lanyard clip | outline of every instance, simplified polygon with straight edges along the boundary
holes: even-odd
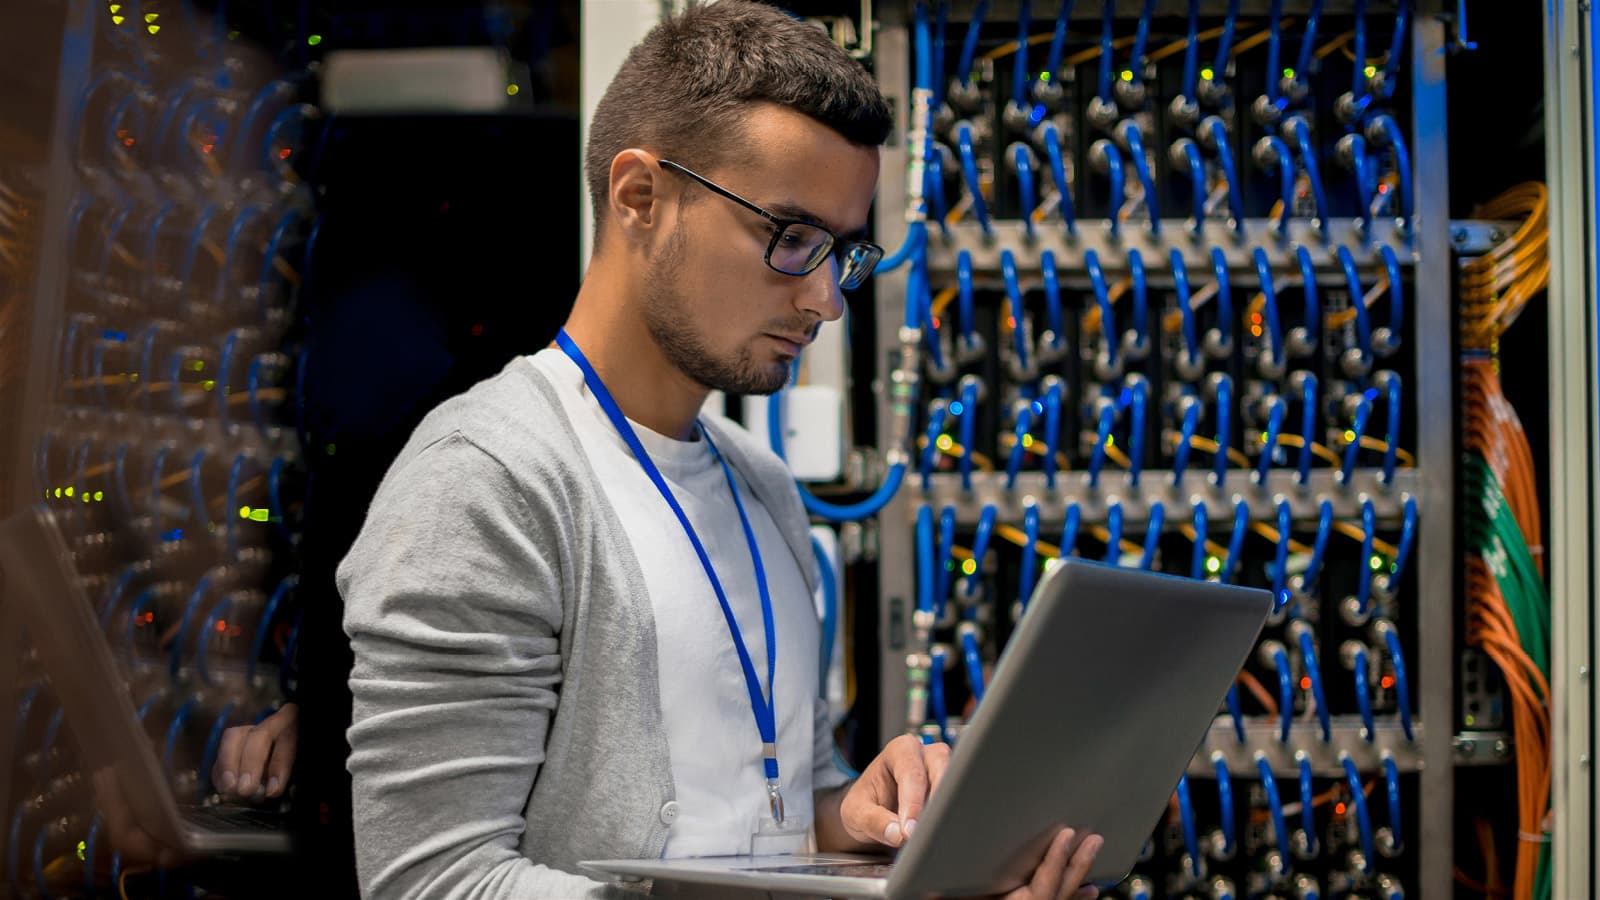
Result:
[[[774,820],[779,826],[783,825],[785,820],[784,803],[777,781],[770,778],[767,782],[767,789],[771,811]]]

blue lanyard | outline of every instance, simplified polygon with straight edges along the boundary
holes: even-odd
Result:
[[[754,717],[763,745],[763,761],[770,807],[776,823],[784,823],[784,804],[779,788],[775,706],[775,668],[776,650],[774,620],[769,592],[758,544],[744,507],[730,467],[702,426],[700,431],[723,470],[738,511],[753,562],[761,603],[767,651],[768,696],[764,698],[759,679],[716,571],[694,528],[624,414],[584,354],[563,328],[556,339],[560,347],[582,372],[587,386],[660,494],[674,513],[699,558],[718,600],[742,668]]]

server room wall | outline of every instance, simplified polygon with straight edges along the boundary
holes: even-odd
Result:
[[[75,551],[73,560],[121,661],[144,676],[133,686],[182,798],[212,795],[209,766],[222,727],[253,721],[289,699],[301,710],[293,790],[279,802],[300,842],[291,864],[212,860],[163,871],[123,861],[110,849],[105,818],[85,783],[44,672],[24,653],[18,690],[5,675],[6,771],[0,897],[153,896],[197,890],[220,896],[356,896],[346,760],[349,657],[333,575],[387,466],[428,409],[552,339],[577,290],[579,166],[575,4],[137,4],[47,4],[6,35],[6,104],[0,134],[0,309],[8,512],[42,495]],[[332,116],[317,108],[322,61],[329,50],[439,45],[503,47],[510,100],[502,113]],[[20,457],[12,443],[24,421],[43,435]],[[154,365],[126,352],[149,338]],[[179,377],[162,378],[170,355]]]

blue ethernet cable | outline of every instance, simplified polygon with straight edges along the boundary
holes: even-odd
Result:
[[[1177,305],[1181,316],[1181,333],[1184,344],[1186,360],[1189,365],[1199,365],[1199,344],[1187,267],[1181,249],[1173,248],[1170,252],[1169,257],[1173,274]]]
[[[172,677],[176,679],[180,667],[183,647],[187,642],[190,627],[202,601],[209,591],[214,575],[221,573],[221,566],[208,571],[200,577],[191,593],[182,613],[177,634],[169,654],[169,669]]]
[[[1183,418],[1179,442],[1174,454],[1172,483],[1175,488],[1181,486],[1192,447],[1192,441],[1197,431],[1201,404],[1190,395],[1185,396],[1192,401],[1183,406]]]
[[[1066,339],[1058,274],[1054,253],[1050,250],[1043,250],[1040,256],[1041,273],[1047,312],[1046,322],[1050,335],[1050,349],[1055,352],[1066,350]]]
[[[992,237],[993,233],[987,205],[982,194],[971,124],[963,121],[957,128],[958,151],[966,184],[972,200],[972,209],[980,224],[986,237]]]
[[[1118,498],[1112,498],[1108,505],[1107,514],[1107,527],[1108,533],[1106,554],[1104,561],[1114,566],[1120,566],[1121,544],[1123,529],[1123,512],[1121,503]]]
[[[1121,154],[1115,145],[1107,140],[1101,140],[1092,145],[1091,150],[1098,148],[1104,154],[1107,168],[1107,175],[1110,184],[1107,222],[1109,233],[1113,240],[1119,240],[1121,235],[1120,211],[1126,202],[1125,179]]]
[[[1031,404],[1026,404],[1018,408],[1014,431],[1014,442],[1008,455],[1006,470],[1006,491],[1014,491],[1016,481],[1026,449],[1033,417]],[[1046,454],[1050,452],[1047,447]]]
[[[1363,394],[1358,401],[1351,431],[1351,437],[1345,449],[1342,466],[1338,474],[1338,481],[1341,486],[1348,486],[1353,476],[1360,447],[1360,438],[1364,435],[1371,411],[1371,400]]]
[[[1018,598],[1024,612],[1032,596],[1037,574],[1037,544],[1040,532],[1040,512],[1036,503],[1030,503],[1025,506],[1024,521],[1025,545],[1022,549],[1020,565]]]
[[[1053,122],[1047,121],[1042,126],[1041,133],[1054,183],[1059,197],[1058,208],[1069,237],[1076,237],[1076,230],[1073,197],[1070,184],[1066,175],[1059,131]]]
[[[1104,104],[1114,104],[1112,90],[1113,52],[1113,24],[1115,12],[1115,0],[1105,0],[1102,19],[1098,73],[1098,98]]]
[[[1102,338],[1109,365],[1116,367],[1119,342],[1117,336],[1115,322],[1115,313],[1110,301],[1107,283],[1096,250],[1090,249],[1085,251],[1084,262],[1101,316]]]
[[[949,742],[947,702],[945,697],[944,682],[945,653],[942,647],[936,647],[930,652],[929,695],[929,711],[939,730],[941,741]]]
[[[1292,119],[1290,128],[1300,155],[1301,165],[1305,170],[1312,189],[1319,229],[1324,244],[1329,243],[1330,231],[1330,213],[1325,190],[1316,158],[1316,152],[1311,142],[1309,126],[1303,116],[1297,116]]]
[[[1114,402],[1103,402],[1099,411],[1095,446],[1092,450],[1088,467],[1088,486],[1092,489],[1098,489],[1098,480],[1107,452],[1107,441],[1111,434],[1115,413]]]
[[[1176,793],[1179,804],[1183,835],[1188,858],[1190,875],[1194,878],[1201,877],[1201,859],[1194,813],[1186,774],[1181,776],[1177,784]]]
[[[1148,328],[1148,296],[1146,272],[1141,253],[1135,248],[1128,250],[1128,261],[1130,274],[1133,315],[1134,347],[1142,352],[1149,347]]]
[[[944,403],[936,401],[929,410],[929,422],[926,434],[926,441],[920,455],[921,489],[926,494],[931,488],[931,476],[935,467],[935,461],[938,450],[937,440],[942,436],[946,413],[946,407]]]
[[[971,688],[975,702],[981,703],[985,689],[984,676],[976,626],[970,622],[964,622],[957,628]]]
[[[1199,0],[1190,0],[1187,23],[1187,39],[1185,49],[1183,73],[1181,87],[1181,97],[1188,103],[1197,103],[1197,88],[1199,32],[1198,28]]]
[[[1339,755],[1340,762],[1344,770],[1352,796],[1352,805],[1356,813],[1363,857],[1363,872],[1371,875],[1374,858],[1372,827],[1366,801],[1366,796],[1356,764],[1346,752],[1341,751]]]
[[[964,451],[958,461],[963,491],[968,492],[972,491],[973,450],[976,437],[977,401],[977,386],[975,381],[965,381],[961,387],[961,410],[958,423],[959,438]]]
[[[1028,97],[1030,80],[1028,74],[1028,54],[1030,42],[1031,8],[1030,0],[1020,0],[1017,16],[1018,35],[1017,40],[1017,49],[1014,55],[1013,78],[1013,102],[1017,108],[1026,108]]]
[[[1046,443],[1043,462],[1047,488],[1053,491],[1056,487],[1058,465],[1057,454],[1060,443],[1060,428],[1062,397],[1063,392],[1062,383],[1058,379],[1050,382],[1045,395]]]
[[[1159,238],[1161,225],[1159,206],[1152,163],[1144,150],[1141,131],[1137,123],[1131,119],[1124,119],[1120,127],[1121,134],[1128,147],[1129,154],[1142,185],[1144,193],[1145,205],[1150,217],[1151,234]]]
[[[171,766],[173,755],[176,749],[177,740],[181,733],[183,725],[199,701],[197,696],[191,696],[179,708],[174,714],[166,732],[161,761],[163,769],[169,776],[173,774]]]
[[[1333,506],[1331,500],[1325,498],[1320,502],[1318,529],[1313,543],[1311,559],[1302,577],[1302,583],[1306,594],[1317,594],[1316,586],[1320,577],[1326,549],[1332,531],[1333,515]]]
[[[813,553],[818,565],[823,598],[823,613],[821,617],[821,637],[819,651],[819,696],[827,698],[827,681],[832,665],[839,610],[838,586],[833,565],[819,540],[814,535],[811,541]]]
[[[989,8],[989,0],[978,0],[966,33],[958,69],[958,77],[963,88],[969,85],[981,29]]]
[[[1282,804],[1274,775],[1271,766],[1264,753],[1257,751],[1255,758],[1271,812],[1278,851],[1279,868],[1276,874],[1281,877],[1288,872],[1287,858],[1290,851],[1288,831]]]
[[[1380,247],[1380,255],[1383,261],[1389,285],[1388,291],[1390,303],[1389,334],[1385,346],[1386,353],[1393,353],[1400,345],[1404,322],[1404,302],[1403,285],[1399,263],[1394,250],[1386,244]]]
[[[1221,573],[1222,580],[1227,583],[1232,583],[1239,575],[1244,539],[1247,532],[1250,519],[1249,503],[1241,498],[1236,501],[1234,507],[1234,518],[1227,550],[1227,555]]]
[[[1227,11],[1220,40],[1217,48],[1217,52],[1213,65],[1213,80],[1219,80],[1224,77],[1231,59],[1230,53],[1233,44],[1240,5],[1240,0],[1229,0]]]
[[[1352,67],[1352,77],[1351,96],[1358,110],[1364,108],[1363,99],[1366,93],[1367,79],[1365,71],[1367,47],[1366,20],[1366,0],[1355,0],[1353,11],[1354,20],[1352,50],[1355,62]]]
[[[1280,98],[1281,80],[1280,60],[1282,28],[1281,24],[1282,0],[1271,0],[1269,11],[1269,37],[1266,76],[1266,97],[1273,107],[1282,109],[1284,105]]]
[[[1152,503],[1150,507],[1143,552],[1138,565],[1141,570],[1149,571],[1153,569],[1159,548],[1159,544],[1164,525],[1165,513],[1164,503],[1158,500]]]
[[[1390,99],[1393,95],[1397,82],[1398,69],[1404,44],[1410,10],[1410,0],[1399,0],[1393,35],[1384,66],[1381,95],[1384,100]]]
[[[1143,461],[1146,424],[1146,410],[1148,402],[1148,383],[1141,377],[1133,377],[1129,386],[1130,395],[1128,403],[1131,408],[1129,428],[1130,437],[1128,450],[1129,466],[1129,487],[1138,490]]]
[[[1289,603],[1289,593],[1287,589],[1287,566],[1289,547],[1291,540],[1292,513],[1290,504],[1287,498],[1280,498],[1276,506],[1277,524],[1279,538],[1276,544],[1272,576],[1274,600],[1274,612],[1278,612]]]
[[[1211,757],[1218,782],[1220,818],[1224,839],[1223,856],[1231,857],[1235,851],[1236,822],[1235,818],[1231,774],[1224,755],[1219,751],[1213,751]]]
[[[932,507],[925,502],[918,506],[915,528],[915,544],[917,575],[916,592],[916,609],[919,618],[925,617],[931,619],[934,614],[936,585],[935,580],[935,553],[934,518]]]
[[[976,596],[981,585],[984,561],[990,544],[998,510],[993,504],[986,504],[983,509],[976,529],[972,551],[972,557],[975,565],[973,571],[967,578],[966,589],[967,594]]]
[[[215,685],[208,668],[208,649],[213,633],[219,621],[225,623],[224,616],[231,610],[233,595],[228,594],[217,601],[205,617],[196,642],[196,667],[202,682],[210,687]]]
[[[1257,247],[1253,253],[1253,260],[1264,300],[1263,314],[1268,335],[1271,358],[1271,365],[1275,368],[1285,365],[1286,361],[1283,331],[1277,303],[1277,295],[1270,267],[1270,261],[1263,248]]]
[[[1417,502],[1415,496],[1406,496],[1403,505],[1403,519],[1401,535],[1395,559],[1391,571],[1385,578],[1386,588],[1390,594],[1397,593],[1410,556],[1414,548],[1417,524]]]
[[[1231,377],[1224,373],[1218,376],[1216,382],[1216,404],[1215,419],[1217,427],[1216,441],[1217,449],[1213,461],[1212,483],[1219,488],[1225,485],[1228,466],[1228,452],[1230,445],[1232,429],[1231,423],[1233,396],[1233,385]]]
[[[1346,279],[1346,288],[1350,296],[1355,318],[1357,344],[1363,364],[1369,364],[1372,358],[1372,340],[1370,322],[1370,315],[1367,309],[1355,262],[1347,246],[1341,244],[1337,250],[1336,254]]]
[[[1270,396],[1267,428],[1264,434],[1264,443],[1255,474],[1255,482],[1264,488],[1267,484],[1270,471],[1276,457],[1284,419],[1286,414],[1287,404],[1281,394],[1274,394]]]
[[[1311,63],[1312,53],[1324,0],[1313,0],[1306,21],[1306,25],[1296,64],[1295,71],[1296,78],[1304,77],[1308,71]]]
[[[1065,559],[1073,555],[1081,524],[1081,506],[1075,501],[1068,505],[1065,514],[1061,537],[1059,542],[1060,558]]]
[[[1066,41],[1069,21],[1074,5],[1074,0],[1062,0],[1055,23],[1055,27],[1048,55],[1046,73],[1051,81],[1058,81],[1061,75],[1062,56]]]
[[[1376,729],[1372,709],[1369,679],[1369,661],[1365,648],[1358,646],[1353,655],[1353,668],[1354,686],[1363,728],[1363,739],[1370,744],[1375,741]]]
[[[1202,580],[1206,575],[1208,553],[1205,545],[1208,531],[1208,511],[1204,500],[1197,497],[1192,503],[1192,524],[1195,532],[1191,563],[1191,579]]]
[[[926,163],[926,181],[925,192],[929,206],[929,216],[940,229],[942,236],[949,239],[948,206],[945,192],[942,153],[935,152],[930,154]],[[924,232],[927,225],[923,224]]]
[[[1306,626],[1299,631],[1299,644],[1307,674],[1311,681],[1316,710],[1325,743],[1331,742],[1331,718],[1326,699],[1321,671],[1316,654],[1313,633],[1310,627]]]
[[[1383,634],[1391,659],[1391,664],[1394,671],[1396,699],[1403,731],[1408,742],[1415,741],[1410,701],[1409,682],[1405,661],[1399,636],[1392,623],[1384,622],[1379,631]]]
[[[958,307],[960,322],[960,337],[963,350],[970,352],[975,348],[976,338],[974,302],[973,267],[970,251],[964,248],[958,253],[957,262],[958,288]]]
[[[1227,352],[1232,346],[1235,323],[1233,313],[1230,282],[1226,255],[1221,247],[1213,246],[1211,256],[1213,274],[1216,286],[1216,347]]]
[[[1302,277],[1302,289],[1304,300],[1305,329],[1308,342],[1314,351],[1319,340],[1321,315],[1317,295],[1315,264],[1307,247],[1301,244],[1297,249],[1296,254]]]
[[[1361,553],[1359,557],[1358,600],[1358,610],[1361,617],[1365,618],[1369,613],[1372,583],[1374,571],[1368,561],[1374,558],[1373,553],[1376,529],[1376,518],[1374,504],[1370,498],[1363,497],[1361,505],[1362,528]]]
[[[932,94],[932,108],[937,112],[945,103],[945,65],[946,37],[949,1],[945,0],[938,0],[936,7],[934,32],[932,37],[931,58],[927,73],[927,81],[920,86],[928,88]]]
[[[1288,145],[1277,135],[1269,135],[1265,140],[1266,153],[1271,155],[1272,160],[1269,166],[1263,167],[1277,172],[1279,179],[1279,199],[1282,209],[1276,226],[1280,241],[1286,241],[1288,237],[1288,223],[1294,211],[1296,199],[1295,182],[1296,168]]]
[[[1020,371],[1026,372],[1030,370],[1029,348],[1026,336],[1025,319],[1026,312],[1013,252],[1008,248],[1001,250],[1000,257],[1003,281],[1013,324],[1012,330],[1014,350]]]
[[[1292,728],[1294,706],[1293,699],[1293,679],[1291,667],[1286,651],[1280,644],[1273,648],[1272,656],[1278,679],[1279,696],[1278,700],[1280,723],[1280,743],[1287,746]]]
[[[1385,389],[1387,394],[1387,426],[1385,434],[1386,448],[1384,452],[1382,483],[1386,485],[1393,485],[1400,435],[1402,406],[1401,401],[1402,385],[1401,376],[1396,372],[1390,371],[1386,377]]]
[[[1196,239],[1202,236],[1206,217],[1207,182],[1203,159],[1198,147],[1193,140],[1184,139],[1175,144],[1183,158],[1188,170],[1191,187],[1192,217],[1191,232]]]
[[[1307,839],[1307,847],[1309,854],[1313,857],[1317,856],[1319,842],[1315,822],[1315,803],[1313,787],[1313,771],[1309,756],[1303,749],[1294,753],[1298,768],[1301,811],[1301,828]]]
[[[1407,233],[1411,230],[1414,211],[1412,172],[1409,155],[1401,129],[1392,117],[1386,114],[1380,114],[1372,117],[1367,126],[1367,135],[1370,140],[1382,139],[1386,141],[1393,156],[1397,175],[1400,183],[1401,213],[1402,224]]]
[[[284,601],[298,586],[298,576],[293,573],[282,578],[270,596],[255,627],[255,636],[252,642],[251,651],[246,663],[246,680],[254,684],[256,668],[278,609]]]
[[[1035,229],[1033,215],[1036,203],[1036,197],[1031,152],[1026,144],[1019,142],[1012,145],[1013,149],[1012,158],[1016,172],[1021,198],[1021,217],[1027,238],[1031,242],[1035,237]]]
[[[1385,771],[1385,776],[1388,799],[1388,821],[1394,852],[1403,852],[1404,846],[1402,827],[1401,797],[1398,768],[1391,752],[1384,750],[1381,755]]]

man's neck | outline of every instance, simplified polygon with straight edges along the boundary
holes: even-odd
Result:
[[[693,438],[695,421],[710,389],[690,378],[666,358],[640,318],[622,311],[622,304],[599,302],[595,293],[605,287],[586,281],[565,327],[626,417],[660,434],[680,441]]]

